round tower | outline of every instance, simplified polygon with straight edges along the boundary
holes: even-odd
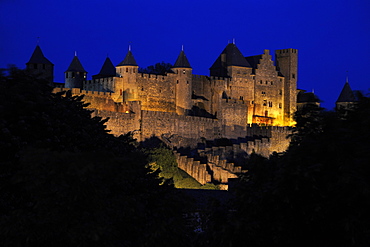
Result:
[[[26,64],[26,70],[31,74],[41,79],[47,80],[52,86],[53,80],[54,64],[49,61],[44,55],[39,45],[37,45],[30,59]]]
[[[187,115],[192,107],[192,68],[183,50],[182,50],[179,55],[172,69],[176,75],[175,99],[176,97],[176,110],[177,114],[182,115]]]
[[[132,101],[137,100],[138,96],[137,76],[138,70],[138,66],[134,57],[131,51],[131,47],[129,46],[128,52],[126,56],[122,62],[116,66],[116,73],[119,78],[117,78],[115,86],[116,101]]]
[[[71,63],[68,68],[65,72],[65,88],[78,88],[82,89],[84,82],[86,82],[87,74],[86,70],[83,67],[76,54],[75,55]]]

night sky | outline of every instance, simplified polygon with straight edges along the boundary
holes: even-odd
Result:
[[[10,63],[24,69],[38,41],[45,55],[55,66],[54,76],[56,82],[64,82],[64,72],[72,61],[75,51],[88,74],[88,80],[93,75],[98,73],[107,55],[115,65],[123,61],[130,43],[136,60],[140,67],[145,67],[162,61],[174,64],[183,44],[194,74],[209,75],[209,68],[227,44],[235,39],[235,43],[245,56],[262,54],[264,49],[270,50],[271,55],[275,49],[294,48],[299,50],[299,65],[298,88],[315,92],[321,99],[325,108],[332,109],[346,80],[347,70],[351,88],[366,91],[370,88],[370,80],[368,76],[370,53],[370,0],[320,0],[316,1],[282,0],[238,0],[193,0],[183,1],[145,0],[141,1],[109,0],[100,1],[70,0],[57,1],[49,0],[0,0],[0,67],[4,68]]]

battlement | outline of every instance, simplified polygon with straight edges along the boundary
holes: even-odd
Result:
[[[249,128],[251,130],[255,130],[256,132],[261,131],[261,132],[265,131],[282,132],[280,133],[287,132],[291,132],[292,127],[286,126],[268,126],[270,125],[264,126],[256,124],[247,124],[247,128]]]
[[[56,93],[64,91],[71,91],[72,95],[81,95],[83,94],[87,96],[91,95],[101,97],[108,97],[110,98],[112,94],[111,92],[107,92],[93,91],[84,90],[79,88],[54,88],[53,91],[53,93]]]
[[[113,79],[118,77],[103,77],[104,78],[99,78],[88,80],[86,82],[87,84],[98,83],[108,82],[112,82],[115,80]]]
[[[283,49],[274,51],[278,54],[283,54],[294,53],[298,53],[298,50],[296,49],[289,48],[287,49]]]
[[[166,75],[149,74],[146,73],[138,73],[138,76],[142,78],[148,79],[157,80],[163,81],[167,79],[168,76]]]

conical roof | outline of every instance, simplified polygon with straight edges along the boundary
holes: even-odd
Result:
[[[129,50],[124,60],[119,64],[116,66],[138,66],[134,57],[131,51],[132,50]]]
[[[224,68],[230,66],[251,67],[249,63],[248,62],[234,43],[229,43],[211,67],[210,70],[215,69]]]
[[[74,56],[74,57],[66,72],[83,72],[87,73],[83,67],[77,56]]]
[[[97,76],[103,76],[105,77],[116,76],[116,69],[113,64],[109,58],[110,57],[107,57],[99,73],[100,74],[94,75]]]
[[[355,96],[348,82],[349,81],[347,81],[344,86],[336,102],[355,102],[357,101]]]
[[[174,68],[192,68],[186,56],[184,51],[182,50],[179,55],[173,67]]]
[[[49,64],[53,65],[44,55],[39,45],[37,45],[30,59],[27,64]]]

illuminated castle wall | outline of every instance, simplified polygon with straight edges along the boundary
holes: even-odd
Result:
[[[190,64],[183,50],[181,51],[171,71],[163,75],[139,73],[139,67],[130,49],[123,61],[116,66],[107,58],[98,74],[93,76],[91,80],[86,80],[87,72],[83,67],[76,55],[65,73],[65,80],[64,89],[54,89],[61,90],[72,89],[73,94],[84,94],[86,101],[92,104],[88,107],[94,110],[94,114],[111,118],[107,124],[112,133],[118,135],[132,130],[138,140],[144,140],[154,135],[171,137],[175,136],[191,139],[194,143],[203,138],[210,140],[221,138],[246,138],[249,126],[253,124],[271,126],[286,126],[291,126],[293,122],[292,116],[296,109],[297,99],[297,68],[298,52],[294,49],[276,50],[275,55],[276,61],[274,62],[267,49],[262,54],[245,58],[235,44],[231,43],[227,45],[210,68],[210,76],[200,75],[194,75]],[[38,45],[31,59],[27,64],[29,70],[35,74],[43,71],[33,71],[31,69],[45,67],[33,65],[47,61]],[[278,144],[271,145],[276,149],[271,151],[282,151],[288,146],[288,141],[282,141],[281,137]],[[178,145],[185,145],[189,144],[184,141]]]
[[[292,126],[292,114],[296,111],[297,93],[297,66],[298,54],[296,49],[277,50],[275,56],[277,61],[275,66],[267,49],[263,54],[249,57],[244,57],[235,44],[229,44],[210,68],[210,76],[192,75],[192,69],[183,50],[180,54],[173,68],[173,72],[162,75],[143,74],[138,72],[139,68],[130,50],[125,59],[115,67],[115,72],[111,72],[111,75],[104,76],[104,64],[100,74],[96,75],[94,79],[89,81],[84,81],[82,87],[76,76],[76,85],[69,83],[71,79],[66,77],[67,87],[76,87],[91,91],[111,92],[113,101],[118,102],[140,101],[142,110],[150,111],[175,112],[179,115],[196,115],[203,116],[199,112],[207,113],[220,120],[225,121],[227,125],[236,125],[243,126],[254,123],[278,126]],[[84,69],[80,68],[76,73],[84,74]],[[72,64],[69,69],[73,69]],[[66,74],[71,73],[67,70]]]

